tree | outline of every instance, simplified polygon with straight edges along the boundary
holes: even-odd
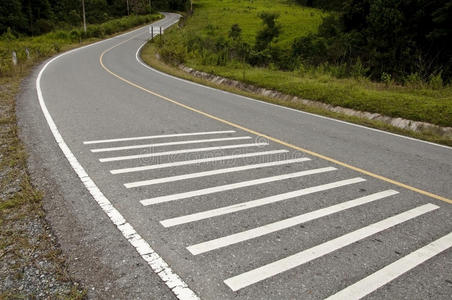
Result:
[[[336,17],[336,13],[324,20],[317,34],[297,39],[293,45],[293,56],[302,58],[305,62],[345,64],[350,66],[356,63],[359,58],[364,67],[369,69],[369,74],[374,78],[381,78],[381,74],[385,73],[400,81],[411,74],[418,74],[426,80],[432,76],[440,74],[445,79],[452,79],[452,48],[448,46],[452,37],[452,0],[427,1],[417,0],[350,0],[345,2],[343,13]]]
[[[259,14],[259,18],[262,20],[264,27],[257,33],[256,40],[255,48],[257,51],[261,51],[269,47],[270,43],[276,38],[278,37],[281,32],[281,26],[276,23],[276,19],[280,16],[276,13],[272,13],[264,12]]]
[[[242,30],[238,24],[233,24],[229,32],[229,37],[233,39],[235,41],[239,39],[240,39]]]
[[[20,0],[13,0],[9,1],[2,1],[2,5],[0,7],[0,34],[6,32],[8,28],[15,32],[22,32],[26,30],[27,26],[27,21],[23,14],[22,9],[22,4]]]

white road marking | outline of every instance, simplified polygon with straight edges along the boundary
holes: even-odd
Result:
[[[330,300],[339,300],[360,299],[371,293],[424,262],[446,250],[452,246],[452,233],[450,233],[445,236],[419,249],[396,261],[363,279],[331,296],[326,299]]]
[[[197,244],[187,247],[187,248],[193,255],[197,255],[234,244],[259,237],[265,235],[301,224],[351,208],[369,203],[378,200],[397,194],[399,193],[393,189],[385,191],[358,198],[358,199],[348,201],[297,216],[289,218],[252,229]]]
[[[308,158],[298,158],[296,159],[284,160],[257,164],[228,168],[219,169],[208,171],[187,174],[154,179],[134,182],[123,184],[127,188],[133,188],[143,186],[165,183],[183,180],[203,177],[215,175],[242,171],[247,170],[269,167],[274,166],[278,166],[288,164],[298,163],[312,160]]]
[[[237,132],[233,130],[229,130],[227,131],[216,131],[206,132],[184,133],[174,134],[158,135],[148,136],[134,137],[124,138],[108,139],[102,140],[84,141],[83,144],[87,145],[91,144],[108,143],[114,142],[133,141],[138,140],[157,139],[162,138],[181,137],[192,136],[205,135],[222,134],[229,133],[233,133]]]
[[[111,39],[102,41],[63,53],[49,60],[40,71],[36,80],[36,87],[38,99],[41,109],[56,142],[77,175],[98,204],[113,223],[117,227],[124,237],[135,249],[139,254],[175,295],[178,299],[185,300],[195,300],[199,298],[187,285],[168,265],[136,231],[124,218],[99,189],[92,179],[88,175],[63,139],[53,119],[48,110],[44,100],[41,88],[41,79],[44,72],[51,63],[64,56],[78,51],[104,42]],[[119,37],[128,35],[142,29],[142,28],[111,38],[116,39]]]
[[[134,172],[166,168],[181,166],[194,164],[198,164],[210,162],[229,160],[244,158],[260,156],[278,154],[290,152],[287,150],[272,150],[274,151],[255,152],[243,154],[232,155],[224,156],[210,157],[202,159],[179,161],[170,163],[166,163],[153,165],[149,165],[136,167],[119,169],[109,171],[113,174],[120,174]]]
[[[297,197],[331,189],[348,185],[366,181],[365,179],[359,177],[335,182],[307,188],[286,193],[241,203],[233,205],[187,215],[164,220],[160,222],[164,227],[170,227],[188,223],[219,216],[265,205],[275,203]]]
[[[114,151],[127,150],[147,148],[152,148],[168,146],[179,145],[191,144],[202,143],[216,142],[225,141],[230,141],[250,139],[253,137],[246,136],[241,137],[218,138],[212,139],[191,140],[172,142],[159,143],[153,144],[134,145],[115,147],[105,148],[91,149],[90,151],[94,153],[103,152],[109,152]]]
[[[429,203],[391,217],[349,233],[311,248],[255,269],[230,278],[224,281],[233,291],[236,291],[271,277],[299,266],[344,247],[377,233],[429,212],[437,209],[440,207]]]
[[[235,189],[277,181],[300,177],[315,174],[337,170],[336,168],[332,167],[323,168],[315,169],[292,173],[281,175],[274,176],[230,184],[209,188],[187,192],[152,198],[139,201],[145,206],[167,202],[177,200],[198,196],[210,194]]]
[[[107,162],[137,159],[155,157],[162,156],[188,153],[205,152],[219,150],[233,149],[251,147],[259,147],[268,145],[268,143],[252,143],[250,144],[240,144],[221,146],[201,148],[178,150],[162,152],[150,153],[134,155],[114,157],[104,158],[99,159],[100,162]]]

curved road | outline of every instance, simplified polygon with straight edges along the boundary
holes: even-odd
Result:
[[[91,262],[110,268],[117,278],[113,285],[123,286],[130,298],[160,298],[176,296],[182,299],[319,299],[330,297],[334,299],[372,298],[450,299],[452,286],[452,149],[261,102],[187,82],[161,73],[145,66],[136,53],[149,37],[149,27],[144,28],[58,56],[46,63],[26,90],[19,103],[19,119],[26,143],[31,149],[31,167],[36,177],[42,176],[62,202],[48,206],[49,213],[65,215],[54,226],[83,228],[80,238],[86,246],[97,248]],[[166,28],[177,21],[178,15],[166,13],[166,18],[153,25]]]

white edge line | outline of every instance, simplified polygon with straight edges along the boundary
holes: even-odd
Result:
[[[394,133],[389,132],[374,128],[368,127],[361,125],[352,123],[345,121],[311,113],[305,111],[299,110],[284,106],[271,103],[264,101],[251,98],[238,94],[214,88],[200,84],[184,79],[162,72],[151,67],[142,61],[139,55],[142,49],[147,43],[146,41],[144,44],[139,47],[136,53],[136,60],[142,65],[148,69],[153,71],[164,76],[168,77],[194,85],[208,89],[213,90],[227,94],[236,96],[247,100],[257,102],[261,104],[269,105],[307,115],[323,119],[337,122],[348,125],[381,133],[386,134],[405,139],[417,142],[419,142],[452,150],[452,147],[418,139]]]
[[[40,71],[36,80],[36,87],[38,99],[44,116],[57,143],[68,161],[82,182],[98,204],[120,231],[123,235],[149,265],[152,269],[172,291],[178,299],[185,300],[200,299],[187,285],[150,246],[135,230],[124,218],[120,213],[103,194],[78,161],[65,142],[51,116],[46,105],[42,94],[40,81],[43,73],[49,65],[57,59],[85,48],[93,46],[106,41],[99,41],[99,42],[65,52],[53,58],[45,64]],[[132,33],[143,29],[143,27],[138,29],[118,36],[112,37],[114,38]]]

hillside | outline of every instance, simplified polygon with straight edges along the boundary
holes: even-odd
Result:
[[[408,75],[401,81],[397,81],[389,74],[382,72],[381,79],[376,80],[369,74],[367,66],[363,65],[359,58],[351,62],[334,63],[324,62],[313,63],[293,53],[297,51],[312,51],[314,56],[320,56],[315,52],[329,46],[312,38],[313,44],[311,48],[303,48],[303,39],[317,33],[325,17],[336,16],[337,12],[329,12],[301,5],[294,0],[250,0],[232,1],[196,0],[193,15],[183,20],[182,25],[167,32],[163,42],[158,39],[154,46],[145,48],[143,54],[144,59],[150,56],[152,51],[158,51],[162,60],[168,64],[176,66],[181,63],[198,70],[245,82],[250,84],[275,90],[302,98],[318,101],[332,105],[380,114],[391,117],[426,122],[442,126],[452,126],[452,86],[443,82],[440,73],[430,75],[424,80],[416,72]],[[256,47],[256,38],[260,35],[264,47]],[[386,126],[372,123],[372,126],[388,130]],[[368,125],[368,121],[353,121]]]
[[[303,7],[291,0],[247,0],[243,1],[231,0],[198,0],[194,2],[194,14],[187,24],[190,31],[193,31],[205,36],[213,35],[226,37],[230,29],[233,24],[238,24],[242,30],[242,38],[249,43],[253,43],[257,32],[261,27],[261,22],[258,16],[261,12],[269,11],[277,13],[279,16],[278,21],[281,25],[283,29],[278,39],[277,44],[287,47],[296,37],[316,31],[326,13],[314,8]]]

